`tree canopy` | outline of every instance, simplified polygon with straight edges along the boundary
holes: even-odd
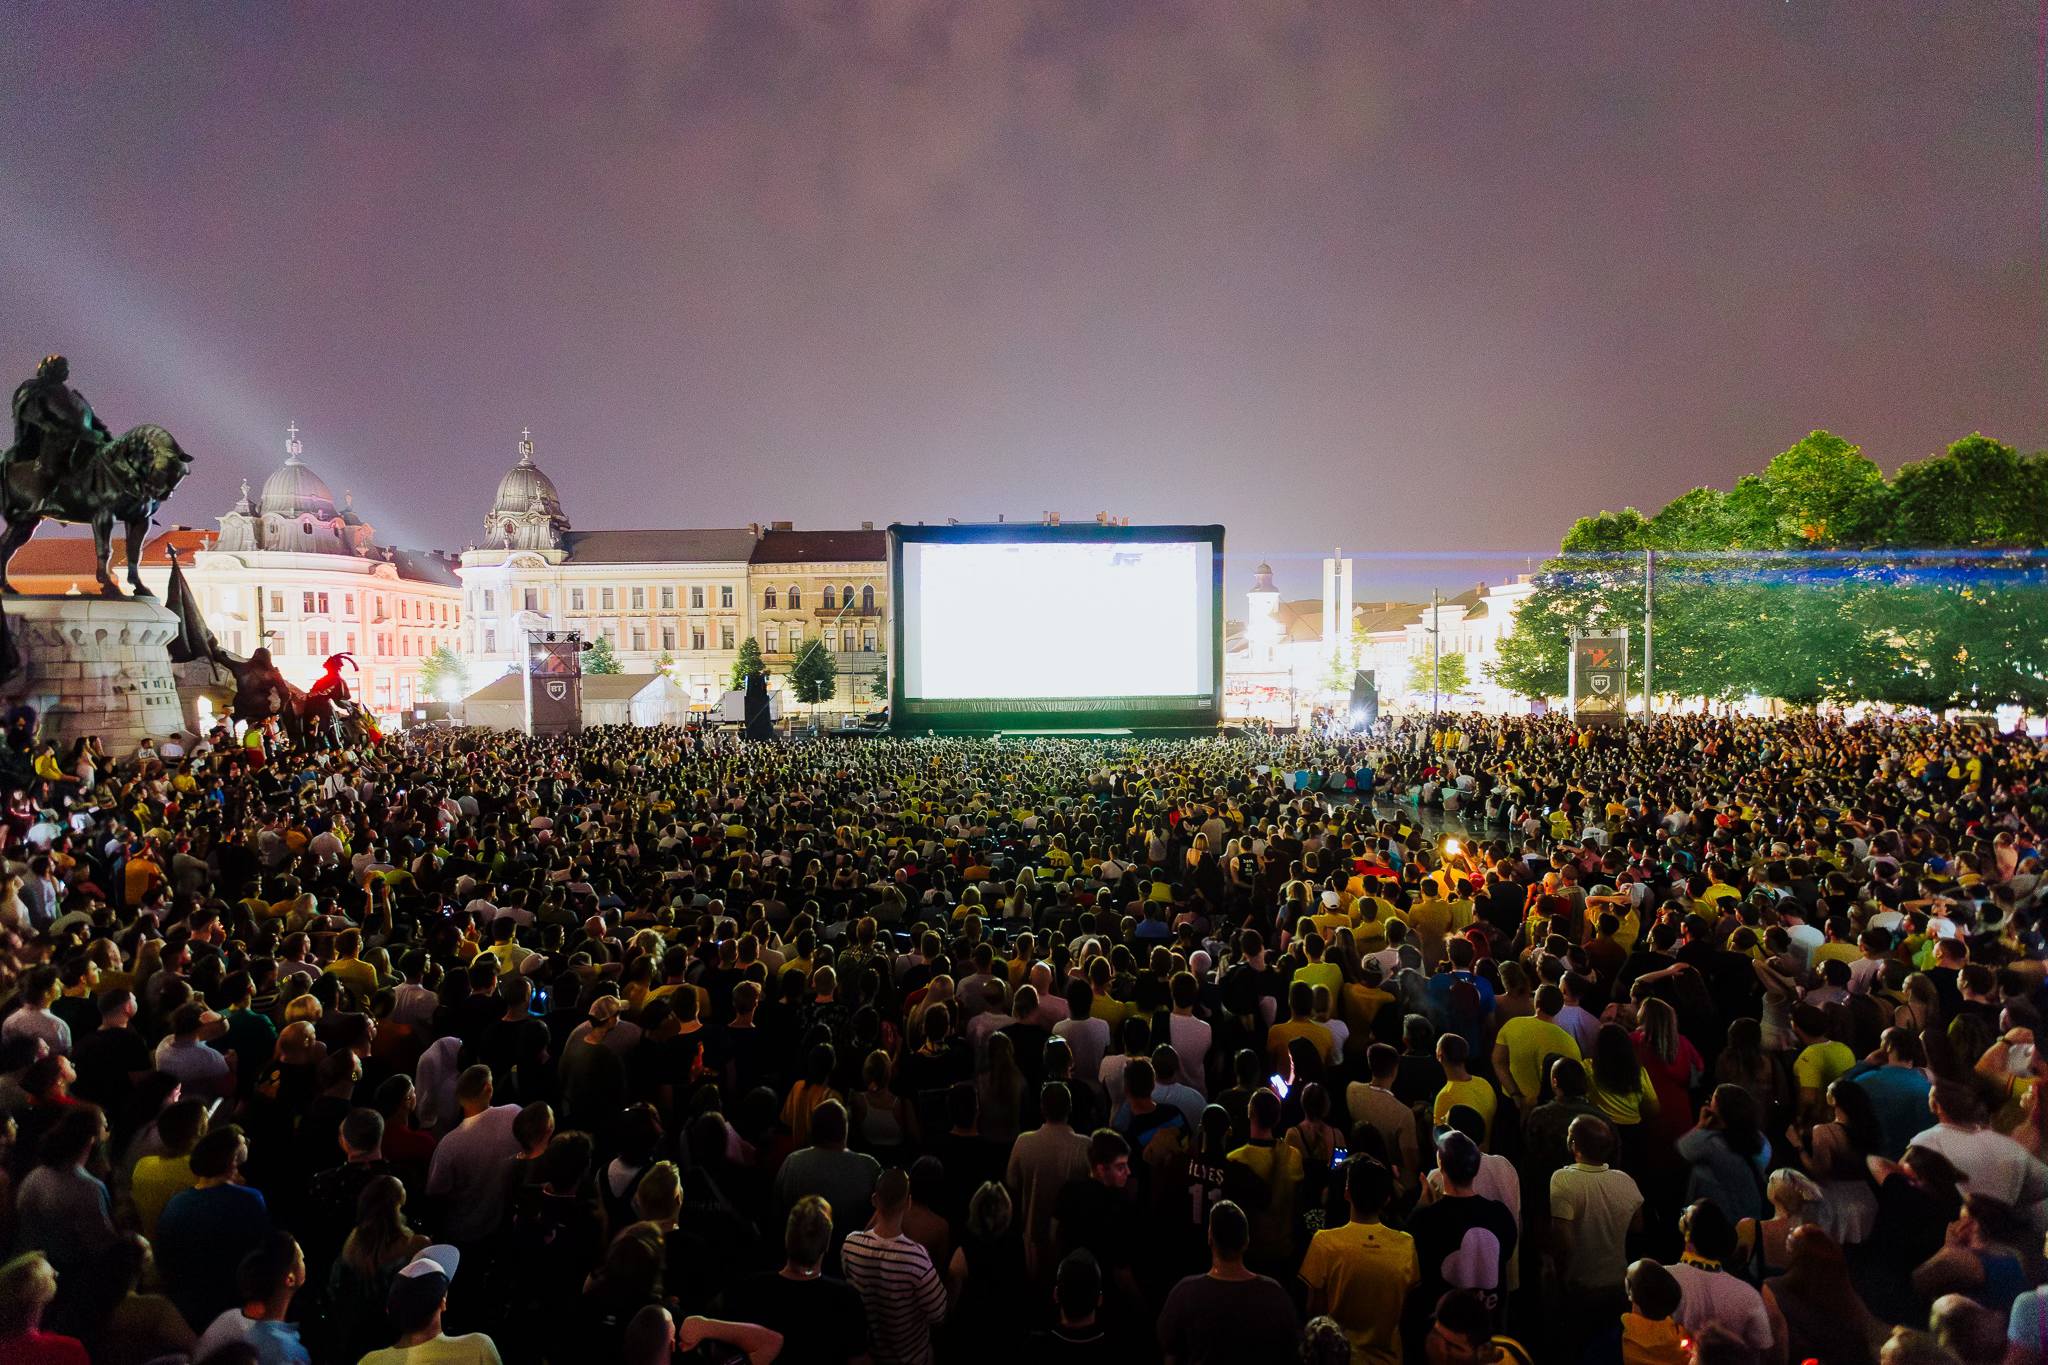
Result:
[[[750,635],[743,639],[736,654],[731,677],[731,688],[737,690],[745,687],[748,675],[757,671],[766,673],[765,662],[757,639]]]
[[[1755,694],[1798,702],[1874,700],[1942,708],[2048,703],[2048,482],[2048,454],[2021,455],[2005,444],[1975,433],[1887,478],[1856,445],[1817,430],[1726,491],[1695,487],[1647,518],[1633,507],[1582,518],[1567,532],[1503,641],[1493,680],[1526,695],[1560,696],[1565,691],[1567,638],[1575,627],[1641,626],[1645,550],[1654,556],[1654,685],[1659,694],[1723,699]],[[1640,687],[1640,651],[1630,664]]]
[[[799,703],[811,705],[830,700],[836,691],[837,671],[835,662],[820,637],[813,637],[803,648],[793,663],[789,677],[793,695]]]
[[[608,638],[600,633],[590,644],[589,648],[583,652],[582,672],[589,675],[615,675],[623,673],[623,665],[616,655]]]

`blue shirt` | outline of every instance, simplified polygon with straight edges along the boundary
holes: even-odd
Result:
[[[297,1325],[264,1319],[250,1319],[238,1308],[224,1311],[212,1323],[201,1337],[193,1353],[194,1359],[207,1359],[234,1342],[247,1342],[255,1351],[259,1365],[311,1365],[310,1353],[301,1341]]]
[[[1931,1117],[1928,1105],[1930,1082],[1918,1069],[1885,1065],[1852,1070],[1848,1075],[1864,1092],[1871,1102],[1882,1139],[1879,1155],[1895,1161],[1902,1155],[1914,1135],[1930,1126]]]

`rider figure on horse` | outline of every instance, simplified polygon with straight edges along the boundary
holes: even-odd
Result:
[[[17,387],[12,402],[16,458],[33,455],[45,479],[53,484],[77,467],[98,446],[113,438],[81,393],[68,386],[68,360],[61,354],[50,355],[40,363],[34,376]]]

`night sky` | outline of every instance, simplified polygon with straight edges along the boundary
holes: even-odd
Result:
[[[244,475],[261,482],[296,418],[312,465],[392,541],[468,545],[526,423],[578,526],[710,525],[1094,516],[1227,524],[1235,611],[1252,556],[1272,558],[1289,590],[1311,592],[1326,547],[1425,554],[1360,564],[1358,594],[1499,578],[1555,543],[1575,514],[1730,482],[1819,425],[1851,437],[1889,469],[1977,428],[2030,450],[2048,444],[2041,7],[2037,0],[1387,3],[1376,0],[734,0],[652,4],[88,4],[11,6],[0,60],[0,375],[10,387],[54,348],[112,427],[161,421],[198,459],[163,520],[212,527]]]

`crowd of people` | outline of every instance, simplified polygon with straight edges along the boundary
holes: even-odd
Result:
[[[1583,731],[1564,718],[1387,719],[1363,734],[1106,741],[875,738],[756,742],[672,729],[605,728],[562,740],[439,728],[313,752],[214,735],[148,746],[132,760],[33,750],[32,726],[8,725],[17,762],[0,834],[0,1362],[150,1362],[928,1362],[1796,1362],[1969,1365],[2048,1360],[2048,1115],[2041,1104],[2048,751],[2038,739],[1928,721],[1686,716]]]

